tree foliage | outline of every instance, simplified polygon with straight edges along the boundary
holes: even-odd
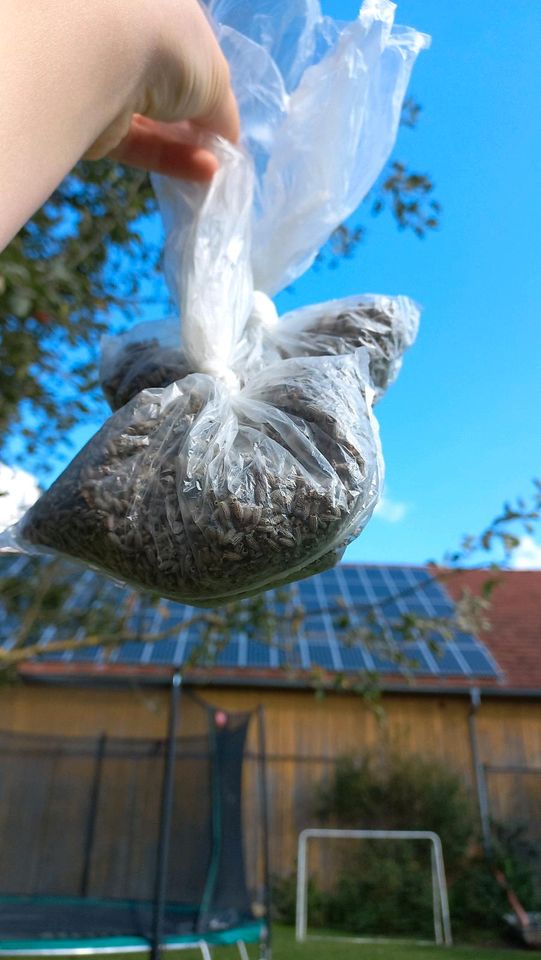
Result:
[[[64,443],[74,425],[95,410],[97,402],[96,346],[100,335],[109,328],[109,315],[114,308],[125,309],[128,304],[137,303],[143,269],[154,270],[158,253],[144,240],[145,221],[154,210],[155,202],[146,173],[104,161],[95,164],[81,163],[0,255],[0,375],[3,383],[0,399],[0,456],[10,461],[19,457],[45,468],[47,451],[55,444]]]

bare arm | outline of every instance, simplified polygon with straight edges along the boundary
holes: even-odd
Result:
[[[99,157],[110,154],[125,162],[175,175],[207,180],[215,170],[215,161],[209,152],[184,143],[191,124],[196,124],[235,140],[238,135],[238,117],[224,58],[196,0],[0,0],[0,251],[52,192],[81,156]]]

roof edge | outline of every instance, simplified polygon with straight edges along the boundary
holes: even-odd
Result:
[[[323,678],[317,685],[305,676],[280,676],[248,674],[238,675],[210,674],[206,671],[188,670],[183,672],[176,666],[158,667],[148,665],[127,667],[114,664],[102,665],[49,664],[45,665],[28,663],[21,667],[18,672],[20,679],[25,683],[48,684],[62,686],[85,686],[124,687],[137,682],[143,685],[168,686],[173,676],[181,672],[184,686],[235,687],[248,687],[265,689],[302,690],[310,691],[320,687],[330,693],[335,692],[359,695],[359,691],[347,686],[338,690],[334,680]],[[478,691],[482,699],[522,699],[541,700],[541,689],[517,688],[485,685],[481,682],[473,682],[467,685],[421,684],[382,680],[378,687],[382,694],[420,696],[456,697],[471,698],[472,691]]]

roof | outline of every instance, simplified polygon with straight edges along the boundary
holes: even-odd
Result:
[[[280,684],[313,682],[313,673],[332,679],[338,672],[347,679],[378,674],[385,689],[414,681],[418,690],[467,690],[474,686],[506,691],[541,691],[541,657],[538,653],[538,641],[541,634],[541,572],[500,572],[491,610],[492,629],[481,637],[458,631],[443,644],[436,623],[454,615],[454,602],[465,587],[478,593],[491,571],[454,571],[407,565],[342,565],[288,587],[290,600],[303,611],[293,630],[282,623],[269,643],[250,630],[237,630],[225,645],[219,645],[195,668],[190,661],[201,640],[200,627],[190,622],[200,610],[162,600],[157,608],[142,599],[132,613],[132,623],[140,632],[140,638],[118,646],[113,652],[98,646],[81,651],[47,652],[49,644],[67,635],[49,627],[38,637],[45,654],[29,668],[32,673],[97,674],[118,678],[128,674],[152,677],[179,667],[206,681]],[[122,587],[89,571],[68,568],[78,606],[97,604],[105,596],[122,598]],[[396,628],[397,619],[409,615],[433,618],[435,626],[430,635],[406,643]],[[269,610],[279,614],[284,608],[284,596],[271,591],[264,596]],[[0,644],[13,643],[13,624],[5,615],[0,626]],[[25,572],[28,559],[2,560],[1,570]],[[165,629],[169,632],[167,638],[150,643],[147,636]],[[360,632],[370,623],[371,642],[366,642]]]
[[[495,586],[490,597],[490,606],[487,613],[491,628],[481,636],[497,661],[503,673],[505,688],[516,690],[532,690],[541,691],[541,570],[527,571],[507,571],[463,570],[451,572],[445,579],[446,590],[456,600],[465,588],[477,596],[488,578],[495,580]]]

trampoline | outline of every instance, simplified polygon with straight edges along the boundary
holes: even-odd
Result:
[[[0,733],[0,955],[16,956],[151,952],[156,959],[163,950],[195,948],[208,960],[214,945],[236,944],[241,958],[247,960],[246,943],[260,943],[261,956],[266,958],[269,934],[268,874],[262,713],[227,714],[190,695],[190,729],[178,723],[180,679],[176,674],[172,684],[168,737],[159,740],[106,737],[89,738]],[[251,835],[247,837],[243,814],[246,804],[258,804],[257,816],[250,816]],[[256,750],[246,751],[249,732]]]

